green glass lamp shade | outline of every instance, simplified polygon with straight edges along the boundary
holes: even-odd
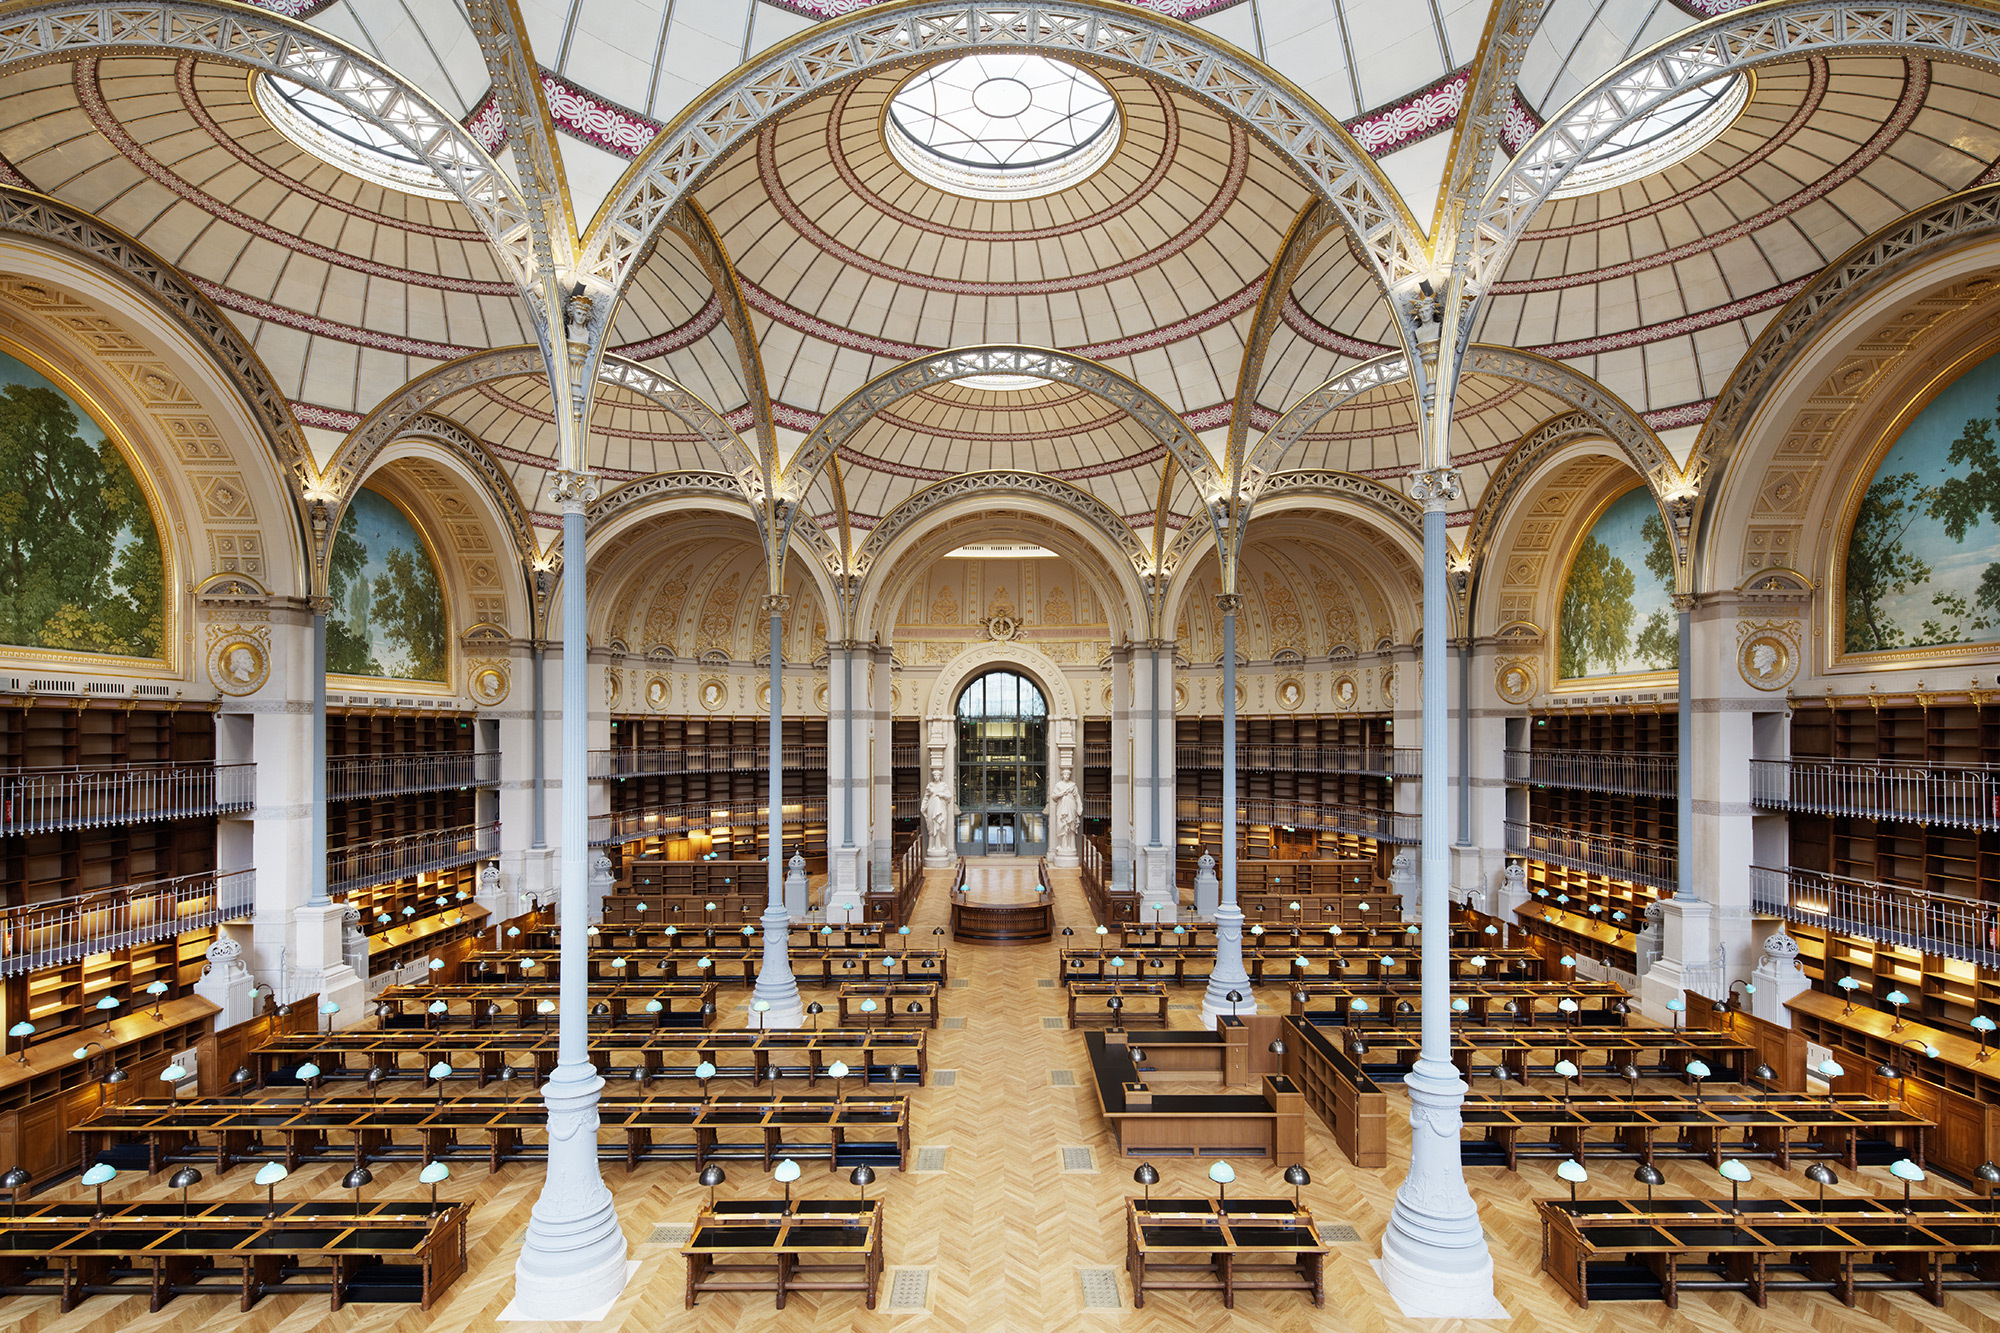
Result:
[[[288,1170],[282,1163],[270,1162],[263,1165],[258,1171],[255,1177],[255,1183],[260,1186],[270,1187],[283,1181],[290,1175]]]
[[[845,1062],[836,1060],[826,1071],[829,1076],[837,1080],[846,1078],[851,1071]]]
[[[187,1069],[178,1063],[172,1063],[162,1069],[159,1076],[161,1080],[171,1083],[176,1083],[187,1077],[188,1073]]]
[[[862,1001],[861,1007],[862,1012],[874,1012],[878,1007],[876,1001],[870,999]]]
[[[35,1024],[24,1020],[16,1023],[9,1030],[9,1035],[18,1038],[30,1036],[36,1031]]]
[[[428,969],[433,971],[440,970],[446,965],[443,959],[433,958],[428,961],[427,965]]]
[[[1121,968],[1125,965],[1125,961],[1122,956],[1116,956],[1111,960],[1112,966]]]
[[[1705,1079],[1711,1076],[1711,1069],[1705,1062],[1698,1060],[1688,1062],[1686,1072],[1691,1076],[1697,1079]]]
[[[166,982],[157,980],[148,985],[145,989],[148,994],[157,996],[165,994],[170,988]]]
[[[1841,1078],[1845,1073],[1844,1067],[1834,1060],[1830,1058],[1821,1061],[1815,1071],[1828,1080]]]
[[[546,1015],[555,1011],[556,1006],[554,1002],[543,998],[537,1005],[537,1012]]]
[[[1679,999],[1672,999],[1667,1002],[1665,1007],[1671,1012],[1679,1013],[1685,1011],[1686,1006],[1684,1001]]]
[[[1909,997],[1900,990],[1892,990],[1885,998],[1887,1002],[1893,1005],[1906,1005],[1909,1001]]]
[[[1909,1159],[1900,1159],[1890,1165],[1889,1170],[1894,1177],[1905,1182],[1916,1183],[1924,1181],[1926,1177],[1925,1171]]]
[[[1735,1159],[1728,1159],[1720,1164],[1719,1173],[1723,1178],[1740,1184],[1747,1182],[1751,1179],[1750,1169],[1742,1161]]]
[[[108,1011],[117,1008],[120,1002],[113,996],[103,996],[97,1003],[95,1008],[100,1011]]]
[[[309,1061],[298,1066],[296,1073],[300,1079],[309,1080],[319,1077],[322,1070],[314,1063]]]
[[[1565,954],[1559,960],[1561,966],[1568,968],[1576,966],[1576,960],[1573,956]]]
[[[1207,1174],[1210,1180],[1219,1184],[1233,1183],[1235,1179],[1235,1172],[1228,1162],[1219,1160],[1211,1164]]]
[[[83,1173],[81,1180],[84,1185],[95,1186],[107,1184],[117,1176],[117,1170],[109,1164],[100,1162],[93,1165]]]
[[[752,1010],[760,1014],[768,1011],[770,1007],[769,1002],[761,999],[753,1002],[751,1006]]]
[[[646,1012],[656,1014],[662,1012],[665,1006],[660,1000],[656,998],[648,1001],[645,1007]]]
[[[789,1184],[799,1179],[801,1174],[801,1168],[795,1160],[787,1158],[779,1162],[776,1166],[773,1173],[775,1179],[781,1183]]]
[[[1469,1012],[1470,1005],[1467,999],[1463,997],[1459,997],[1452,1000],[1452,1007],[1455,1012],[1462,1013]]]
[[[1580,1184],[1588,1181],[1588,1173],[1585,1167],[1573,1158],[1568,1158],[1559,1163],[1556,1169],[1556,1173],[1560,1179],[1572,1184]]]
[[[449,1179],[450,1173],[448,1165],[442,1161],[433,1161],[422,1168],[418,1178],[421,1184],[437,1184]]]
[[[1369,1011],[1371,1007],[1368,1001],[1364,999],[1357,998],[1352,1000],[1350,1006],[1351,1010],[1358,1012],[1364,1012]]]
[[[695,1076],[699,1079],[706,1080],[714,1077],[718,1070],[711,1062],[704,1060],[695,1067]]]
[[[1575,1079],[1579,1074],[1579,1068],[1572,1061],[1565,1059],[1557,1062],[1554,1068],[1556,1073],[1565,1079]]]
[[[1486,956],[1482,955],[1474,955],[1468,960],[1471,966],[1478,968],[1483,968],[1487,966],[1488,960]]]
[[[1973,1017],[1969,1024],[1975,1031],[1986,1032],[1993,1032],[1997,1027],[1995,1021],[1983,1015]]]
[[[427,1007],[427,1011],[433,1015],[443,1016],[448,1010],[448,1006],[446,1002],[442,1000],[435,1000]]]
[[[452,1076],[453,1068],[447,1061],[439,1061],[429,1068],[429,1076],[435,1080],[442,1080]]]

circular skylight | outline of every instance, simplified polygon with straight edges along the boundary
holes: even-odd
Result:
[[[1015,392],[1041,387],[1051,382],[1047,379],[1028,375],[1004,373],[995,373],[957,377],[952,383],[969,388],[997,392]]]
[[[1080,67],[1034,55],[991,53],[960,58],[929,67],[906,82],[889,101],[886,138],[898,162],[925,182],[955,193],[1006,199],[1028,198],[1059,191],[1089,176],[1113,153],[1119,140],[1117,104],[1106,85]]]
[[[1575,167],[1549,197],[1566,198],[1604,191],[1656,173],[1699,152],[1728,128],[1747,102],[1752,82],[1744,73],[1729,78],[1712,80],[1680,93],[1616,132]]]
[[[440,199],[456,198],[431,167],[384,128],[359,116],[330,96],[284,78],[262,74],[254,80],[256,102],[272,125],[300,148],[343,171],[400,192]]]

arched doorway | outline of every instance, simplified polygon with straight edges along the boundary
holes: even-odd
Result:
[[[1010,670],[994,670],[977,677],[962,689],[955,706],[957,734],[958,804],[956,851],[961,855],[1044,855],[1048,847],[1048,706],[1040,688],[1025,676]]]

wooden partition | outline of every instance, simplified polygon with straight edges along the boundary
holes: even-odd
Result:
[[[317,1029],[319,996],[315,993],[292,1003],[288,1014],[280,1015],[275,1007],[250,1020],[207,1035],[197,1046],[197,1087],[203,1097],[221,1096],[233,1091],[229,1078],[239,1068],[249,1068],[255,1076],[257,1063],[252,1057],[253,1051],[278,1036],[293,1033],[312,1033]]]
[[[1290,1017],[1285,1021],[1286,1071],[1308,1104],[1329,1128],[1342,1152],[1358,1167],[1377,1169],[1387,1167],[1387,1098],[1371,1077],[1330,1035],[1307,1021]]]
[[[1053,937],[1053,911],[1052,894],[1043,891],[1034,902],[995,904],[967,902],[966,891],[967,861],[960,857],[950,893],[950,926],[954,942],[1003,945],[1045,943]],[[1048,872],[1045,858],[1037,863],[1037,884],[1046,889]]]
[[[924,872],[921,840],[913,834],[899,834],[893,851],[891,867],[892,884],[879,889],[871,883],[864,897],[864,919],[873,922],[885,922],[893,926],[909,925],[923,884]]]

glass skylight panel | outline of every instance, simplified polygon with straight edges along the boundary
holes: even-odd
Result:
[[[1053,193],[1087,177],[1111,155],[1119,141],[1117,103],[1105,84],[1080,67],[1031,54],[989,53],[952,60],[925,69],[906,82],[889,101],[886,138],[899,163],[925,182],[954,193],[1012,200]]]
[[[1550,198],[1569,198],[1603,191],[1652,175],[1695,154],[1726,130],[1747,103],[1752,83],[1747,75],[1740,74],[1687,89],[1616,132],[1573,169]]]
[[[332,97],[294,81],[262,74],[254,80],[256,102],[272,125],[299,147],[336,168],[396,191],[432,198],[451,199],[456,197],[432,168],[385,129],[357,115]]]
[[[1041,387],[1051,382],[1043,378],[1019,374],[993,373],[958,377],[950,382],[964,387],[995,392],[1015,392]]]

